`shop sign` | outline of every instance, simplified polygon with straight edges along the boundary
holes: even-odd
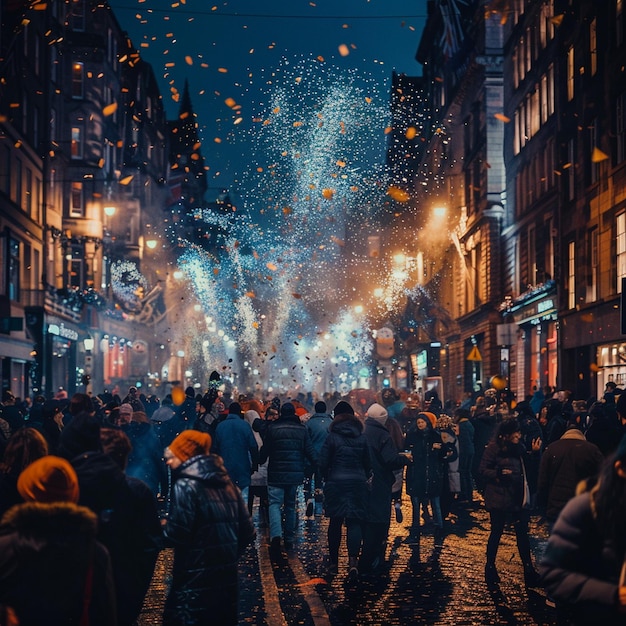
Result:
[[[73,341],[78,341],[78,332],[72,329],[68,328],[62,323],[58,324],[54,323],[48,323],[48,333],[54,335]]]

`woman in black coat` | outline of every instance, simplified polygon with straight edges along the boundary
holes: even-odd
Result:
[[[367,518],[367,482],[371,469],[367,440],[363,433],[363,422],[353,414],[345,413],[336,416],[329,426],[329,432],[322,446],[318,462],[318,468],[324,479],[324,505],[325,515],[330,518],[328,532],[329,559],[330,563],[328,573],[334,576],[338,570],[339,547],[341,542],[342,526],[346,525],[346,539],[349,561],[349,577],[355,578],[357,571],[357,566],[363,535],[363,525]]]
[[[186,430],[175,439],[165,451],[166,461],[173,471],[174,481],[171,506],[164,533],[174,546],[174,560],[171,586],[165,605],[163,623],[183,626],[213,624],[238,625],[238,584],[237,561],[245,548],[254,539],[255,531],[242,496],[230,479],[219,456],[208,455],[211,439],[208,434],[193,430]]]
[[[601,625],[616,626],[626,623],[626,520],[626,439],[623,439],[616,453],[606,459],[597,482],[594,487],[570,500],[561,512],[553,528],[540,568],[543,584],[567,623],[581,625]]]
[[[505,527],[508,522],[512,523],[515,531],[518,549],[524,569],[524,579],[527,587],[537,587],[539,577],[532,562],[528,532],[530,501],[530,492],[526,475],[525,462],[526,450],[521,441],[521,427],[517,419],[506,419],[500,423],[494,437],[485,449],[479,470],[485,484],[484,500],[486,509],[490,512],[491,529],[487,545],[485,577],[488,586],[494,586],[500,581],[495,564],[499,544]],[[541,447],[541,440],[535,440],[533,447],[535,452]]]

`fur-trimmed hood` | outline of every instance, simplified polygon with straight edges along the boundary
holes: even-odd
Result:
[[[16,505],[7,511],[2,520],[0,531],[1,536],[16,531],[22,534],[33,536],[71,535],[84,534],[95,538],[97,530],[97,517],[91,510],[86,507],[67,502],[45,503],[31,502]]]

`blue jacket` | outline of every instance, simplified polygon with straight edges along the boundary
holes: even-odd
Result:
[[[331,416],[325,413],[315,413],[309,418],[305,424],[314,448],[318,456],[327,437],[332,420]]]
[[[253,470],[257,468],[259,461],[259,450],[251,426],[237,414],[229,414],[226,419],[220,422],[216,428],[212,451],[221,456],[227,471],[232,481],[241,489],[249,487]]]

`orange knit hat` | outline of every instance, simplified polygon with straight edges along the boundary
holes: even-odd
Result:
[[[183,462],[195,456],[208,454],[210,450],[212,441],[211,436],[207,433],[195,430],[185,430],[174,439],[169,446],[170,451]]]
[[[79,497],[79,489],[78,480],[75,470],[67,460],[57,456],[47,455],[35,461],[24,469],[18,479],[17,488],[19,493],[25,501],[34,501],[46,503],[57,502],[77,502]]]
[[[418,414],[417,418],[423,417],[427,418],[427,419],[430,424],[432,428],[435,428],[437,424],[437,418],[435,414],[431,412],[423,411]]]

